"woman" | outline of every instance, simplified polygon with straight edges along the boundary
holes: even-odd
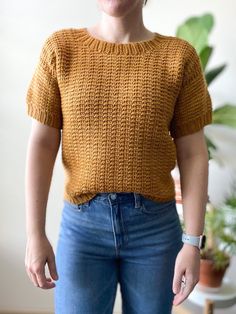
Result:
[[[55,288],[55,314],[87,313],[91,314],[112,313],[118,284],[120,284],[123,313],[170,314],[173,305],[178,305],[186,299],[198,281],[199,277],[200,251],[198,245],[184,242],[182,238],[182,230],[176,208],[174,183],[170,173],[177,160],[180,171],[186,235],[198,238],[203,232],[205,208],[207,199],[208,157],[203,130],[204,125],[211,123],[212,115],[211,101],[196,50],[186,40],[153,32],[145,28],[142,17],[143,0],[97,0],[103,15],[97,25],[89,28],[69,28],[56,31],[46,39],[34,74],[27,93],[27,112],[34,120],[28,148],[26,180],[27,234],[28,235],[25,264],[28,275],[34,285],[43,289]],[[45,231],[45,219],[47,199],[54,165],[61,139],[62,129],[62,160],[66,176],[63,208],[56,257]],[[46,278],[44,264],[48,265],[51,278]]]

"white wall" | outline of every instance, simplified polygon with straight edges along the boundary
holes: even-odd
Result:
[[[25,244],[26,239],[25,230],[24,179],[26,147],[32,120],[26,115],[26,90],[32,75],[43,41],[52,32],[63,27],[80,27],[94,25],[99,18],[99,13],[96,0],[78,1],[69,0],[65,1],[25,0],[18,1],[2,0],[0,11],[0,34],[1,72],[0,81],[1,91],[0,95],[1,99],[0,115],[1,149],[0,159],[1,175],[0,248],[0,309],[23,310],[52,310],[53,306],[53,290],[36,289],[26,275],[24,266]],[[149,0],[148,4],[144,9],[144,23],[148,29],[165,34],[175,35],[176,28],[186,18],[192,15],[212,12],[216,20],[216,25],[211,37],[211,43],[217,46],[209,66],[214,66],[226,62],[229,66],[217,81],[212,84],[210,91],[215,107],[224,102],[231,102],[236,104],[235,81],[236,63],[235,55],[236,41],[235,29],[236,25],[235,15],[236,5],[234,0],[228,0],[227,3],[220,0],[210,0],[206,1],[196,0],[191,1],[185,0]],[[47,212],[47,234],[55,248],[62,205],[63,179],[63,170],[61,164],[60,150],[54,171]],[[232,169],[220,170],[217,165],[211,166],[209,191],[212,201],[219,202],[229,187],[229,181]],[[222,147],[221,156],[236,156],[232,148],[232,141],[236,142],[234,136],[230,130],[231,141],[227,147]],[[218,135],[210,125],[207,130],[218,138],[221,133],[220,143],[225,143],[225,130],[221,130]],[[120,309],[120,298],[117,298],[116,309]],[[228,158],[231,164],[233,159]]]

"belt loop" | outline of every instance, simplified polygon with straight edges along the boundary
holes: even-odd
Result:
[[[139,208],[141,205],[141,198],[139,193],[137,193],[133,192],[135,203],[135,208]]]

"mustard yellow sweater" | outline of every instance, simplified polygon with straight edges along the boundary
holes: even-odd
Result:
[[[125,43],[116,43],[101,40],[92,36],[85,28],[68,28],[56,30],[47,37],[43,45],[27,91],[27,114],[42,123],[62,130],[62,161],[65,172],[65,180],[64,199],[76,204],[84,203],[100,192],[136,192],[157,201],[167,201],[175,198],[174,182],[171,174],[176,162],[176,151],[174,139],[197,131],[212,122],[212,104],[198,55],[194,47],[186,41],[177,37],[155,33],[155,37],[149,40]]]

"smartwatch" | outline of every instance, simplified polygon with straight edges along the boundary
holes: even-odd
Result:
[[[203,234],[199,236],[195,236],[184,233],[182,235],[182,242],[185,243],[195,246],[196,246],[200,249],[204,249],[206,241],[206,236],[207,235]]]

